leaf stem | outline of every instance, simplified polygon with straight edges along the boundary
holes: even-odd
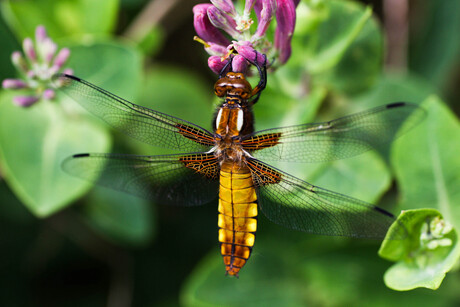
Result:
[[[384,0],[383,2],[384,22],[386,31],[385,32],[387,37],[388,47],[386,63],[386,68],[395,69],[406,73],[407,69],[408,32],[408,13],[409,7],[408,0]]]
[[[171,10],[180,0],[151,0],[141,12],[137,16],[134,20],[126,30],[124,36],[129,38],[137,42],[142,41],[152,28],[156,26]]]

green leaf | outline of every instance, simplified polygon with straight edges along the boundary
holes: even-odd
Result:
[[[80,152],[97,151],[107,151],[110,147],[110,137],[105,129],[93,122],[67,116],[57,102],[41,101],[29,108],[23,108],[13,105],[11,92],[0,97],[0,162],[7,181],[9,185],[21,201],[36,215],[40,217],[45,217],[65,207],[89,189],[89,183],[70,177],[61,170],[61,162],[70,155]]]
[[[458,35],[458,29],[460,29],[460,1],[448,1],[428,0],[420,3],[420,5],[414,6],[414,16],[417,16],[417,20],[424,20],[421,22],[417,23],[418,27],[410,33],[411,41],[411,45],[409,49],[409,65],[412,70],[421,76],[425,78],[436,87],[442,88],[449,84],[452,78],[452,74],[458,62],[458,56],[460,52],[460,35]]]
[[[241,270],[239,278],[233,278],[225,275],[225,268],[222,258],[217,249],[212,252],[202,260],[200,264],[191,275],[182,292],[181,300],[183,305],[196,307],[205,306],[305,306],[308,296],[303,290],[303,282],[296,273],[297,269],[294,265],[294,261],[290,262],[280,256],[276,249],[270,249],[269,245],[258,242],[255,252],[245,267]],[[279,249],[284,244],[278,244]]]
[[[299,6],[298,12],[299,16],[297,16],[299,20],[311,18],[313,15],[315,20],[314,24],[310,23],[300,23],[296,28],[293,38],[293,49],[300,55],[291,60],[295,62],[300,61],[310,74],[316,74],[330,69],[338,63],[345,53],[347,49],[357,37],[366,24],[372,14],[372,10],[361,5],[355,2],[332,0],[330,1],[324,1],[321,6],[302,3]]]
[[[164,43],[165,37],[165,32],[162,28],[158,27],[153,27],[151,30],[142,37],[138,44],[139,48],[141,49],[143,53],[150,56],[154,56],[156,53],[160,51],[160,49]]]
[[[403,291],[413,289],[419,287],[423,287],[435,290],[439,287],[448,272],[460,258],[460,247],[457,232],[448,221],[443,220],[442,216],[437,210],[431,209],[416,209],[403,212],[389,230],[388,236],[392,236],[396,233],[405,233],[406,237],[401,240],[388,240],[384,241],[379,251],[380,256],[392,261],[398,261],[385,274],[384,278],[387,286],[395,290]]]
[[[376,202],[389,187],[391,183],[391,175],[383,160],[379,156],[376,152],[372,151],[353,158],[338,160],[322,166],[313,175],[314,184],[345,195],[354,197],[372,203]]]
[[[73,69],[75,75],[86,80],[127,100],[135,100],[141,88],[142,82],[142,68],[143,58],[140,52],[131,45],[107,40],[84,45],[78,45],[70,46],[71,52],[70,59],[65,66]]]
[[[325,85],[329,88],[335,91],[343,92],[350,95],[365,91],[376,83],[382,72],[383,52],[383,44],[382,31],[376,18],[372,17],[365,22],[364,26],[351,44],[347,47],[340,60],[333,68],[315,76],[314,81]]]
[[[34,36],[36,26],[41,24],[46,27],[50,36],[54,38],[69,36],[80,38],[84,35],[105,35],[113,30],[118,12],[119,0],[100,0],[96,1],[88,0],[33,0],[15,1],[9,0],[1,2],[1,8],[4,16],[10,26],[20,39]]]
[[[153,234],[153,206],[145,200],[120,192],[101,187],[96,187],[90,193],[84,210],[85,218],[93,229],[107,239],[115,243],[123,245],[144,245],[149,242]]]
[[[441,212],[445,219],[453,223],[457,229],[460,229],[460,194],[458,188],[460,184],[460,156],[457,151],[460,146],[460,125],[455,115],[436,97],[429,97],[421,106],[428,112],[425,120],[416,128],[405,135],[395,144],[392,154],[392,161],[401,193],[401,200],[404,208],[411,209],[425,207],[436,208]]]

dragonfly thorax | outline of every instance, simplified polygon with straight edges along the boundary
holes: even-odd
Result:
[[[221,162],[226,161],[232,161],[239,164],[243,161],[245,154],[241,144],[241,131],[244,125],[245,117],[244,109],[239,104],[230,104],[224,103],[217,113],[215,121],[216,128],[215,133],[215,140],[216,144],[214,153]]]

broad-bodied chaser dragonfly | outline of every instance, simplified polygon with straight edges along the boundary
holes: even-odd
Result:
[[[264,84],[260,83],[253,89],[242,73],[228,72],[215,83],[215,93],[224,100],[215,115],[212,132],[190,122],[134,104],[75,76],[59,75],[54,79],[63,85],[61,89],[90,112],[101,118],[110,125],[145,143],[190,153],[148,156],[101,153],[89,153],[77,154],[67,159],[62,166],[68,173],[97,182],[102,185],[153,200],[158,203],[191,206],[208,203],[218,195],[218,236],[227,274],[236,275],[249,259],[254,244],[259,210],[271,221],[289,228],[314,234],[340,236],[372,238],[383,238],[395,218],[392,214],[374,205],[315,186],[271,166],[261,161],[322,162],[350,157],[390,143],[394,138],[415,125],[416,121],[406,121],[413,112],[421,109],[414,105],[406,103],[393,103],[327,122],[297,125],[254,132],[252,106],[259,96]]]

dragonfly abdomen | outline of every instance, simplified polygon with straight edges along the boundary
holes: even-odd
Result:
[[[237,276],[239,271],[245,264],[250,256],[255,239],[255,234],[257,227],[257,197],[251,174],[248,168],[231,162],[224,162],[221,167],[220,176],[219,203],[219,215],[218,219],[219,233],[219,240],[221,244],[221,251],[226,267],[227,274],[233,275]]]

